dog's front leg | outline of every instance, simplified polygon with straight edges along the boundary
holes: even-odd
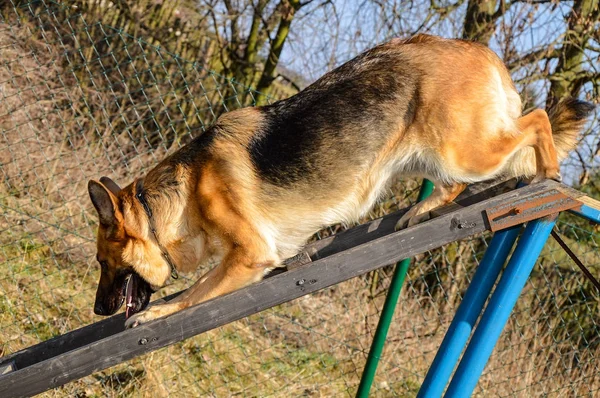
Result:
[[[248,251],[239,247],[230,250],[221,263],[208,272],[193,285],[180,295],[168,303],[156,305],[130,317],[125,323],[125,328],[131,328],[158,318],[165,317],[183,309],[236,290],[262,279],[265,269],[275,266],[274,262],[261,262],[255,261]]]

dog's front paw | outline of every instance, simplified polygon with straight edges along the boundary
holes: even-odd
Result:
[[[400,219],[395,226],[395,231],[397,231],[417,224],[428,219],[429,217],[429,212],[420,212],[421,206],[417,204],[407,211]]]
[[[156,305],[149,308],[143,311],[133,315],[126,320],[125,324],[125,328],[131,328],[136,327],[142,324],[171,314],[178,311],[184,307],[181,303],[174,303],[170,304],[166,304]]]

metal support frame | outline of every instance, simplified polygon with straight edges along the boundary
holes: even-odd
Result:
[[[559,212],[567,210],[592,221],[600,222],[600,203],[590,198],[556,189],[532,195],[516,203],[503,203],[486,209],[489,227],[495,234],[470,284],[420,389],[418,397],[441,397],[455,369],[455,373],[446,393],[446,397],[465,397],[471,395],[518,298],[554,226]],[[411,260],[405,259],[397,264],[356,395],[360,398],[368,397],[403,283]],[[494,291],[494,286],[498,279],[523,226],[527,222],[526,228]],[[418,200],[419,202],[430,194],[434,185],[429,181],[424,180]],[[484,312],[485,302],[490,300]],[[472,333],[479,318],[477,329]],[[471,336],[471,342],[464,349]],[[462,360],[458,363],[464,350]]]
[[[556,217],[559,211],[579,208],[575,211],[582,211],[587,206],[558,190],[551,190],[524,198],[518,203],[503,203],[486,209],[490,229],[496,232],[470,284],[421,387],[418,397],[440,397],[444,390],[457,364],[489,297],[524,223],[530,221],[524,233],[524,237],[538,225],[545,225],[541,217],[552,215]],[[508,264],[512,268],[517,267],[523,283],[520,287],[513,282],[508,286],[495,291],[493,297],[500,297],[504,300],[508,297],[514,301],[506,313],[497,314],[493,307],[488,306],[484,315],[494,318],[506,318],[501,324],[494,324],[500,329],[492,331],[498,335],[490,340],[487,331],[479,332],[480,328],[474,333],[488,342],[489,353],[481,352],[477,361],[464,358],[460,365],[468,369],[470,383],[474,383],[468,395],[475,386],[517,299],[554,225],[553,220],[546,236],[536,234],[534,241],[540,247],[535,257],[522,260],[517,257]],[[410,264],[410,259],[405,259],[397,264],[371,346],[356,394],[358,398],[368,397],[403,283]],[[433,185],[430,181],[424,180],[418,200],[420,201],[431,193]],[[530,251],[531,237],[518,244],[517,252],[533,254],[536,250]],[[458,383],[458,389],[464,392],[462,371],[456,373],[453,383]],[[472,366],[482,366],[473,380]],[[525,275],[521,275],[519,266],[529,270]],[[472,351],[473,339],[466,352]]]
[[[554,214],[545,218],[531,221],[527,224],[493,294],[491,294],[493,287],[520,231],[520,226],[513,226],[495,234],[474,277],[462,301],[421,387],[418,397],[441,397],[449,379],[456,365],[487,299],[491,295],[489,302],[456,370],[444,397],[470,397],[486,364],[532,270],[553,228],[558,214]]]
[[[477,320],[492,289],[521,230],[520,225],[497,232],[492,239],[475,273],[451,324],[441,344],[419,392],[417,397],[437,397],[441,396],[469,338]]]
[[[449,386],[445,396],[450,397],[469,397],[473,391],[520,294],[555,224],[557,214],[548,218],[529,222],[518,242],[517,246],[487,306]]]
[[[599,207],[600,209],[599,203],[592,203],[588,204],[585,202],[591,202],[590,198],[584,197],[586,198],[580,198],[583,204],[578,208],[572,209],[568,211],[572,213],[588,220],[597,223],[595,224],[600,224],[600,212]]]
[[[506,323],[540,254],[554,227],[558,213],[545,218],[529,222],[520,238],[516,248],[494,291],[469,344],[446,393],[447,397],[469,397],[473,391]]]
[[[492,231],[499,223],[508,222],[509,227],[496,232],[469,286],[434,359],[418,394],[419,398],[441,397],[455,368],[454,375],[445,393],[444,397],[469,397],[472,393],[531,272],[555,224],[559,211],[565,210],[594,222],[600,223],[600,210],[599,202],[584,196],[578,197],[578,206],[572,207],[572,199],[565,197],[560,193],[548,193],[544,205],[524,202],[523,206],[530,208],[537,214],[545,214],[551,211],[556,212],[546,217],[529,221],[492,295],[492,290],[512,249],[521,229],[522,225],[514,225],[525,212],[517,207],[509,207],[498,223],[495,218],[497,209],[503,209],[502,204],[488,213]],[[473,328],[480,317],[480,321],[473,335]],[[543,208],[545,213],[540,213],[536,208]],[[484,312],[484,306],[489,296],[489,302]],[[471,340],[465,349],[470,336]]]

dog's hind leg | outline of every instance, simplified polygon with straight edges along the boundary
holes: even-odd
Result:
[[[435,188],[431,195],[427,198],[414,206],[406,213],[402,217],[396,224],[395,229],[398,230],[407,226],[410,227],[426,219],[430,210],[443,206],[451,202],[466,188],[466,184],[462,183],[445,184],[437,182],[434,182]]]
[[[517,133],[505,133],[494,138],[489,138],[478,140],[477,145],[470,150],[462,150],[460,145],[447,144],[446,151],[455,155],[446,158],[445,162],[451,162],[451,169],[456,170],[474,180],[484,180],[498,174],[506,165],[508,160],[517,152],[526,147],[533,147],[535,154],[535,163],[536,175],[533,182],[537,182],[548,178],[560,181],[561,179],[557,154],[553,138],[551,125],[547,113],[539,108],[517,120]],[[460,183],[446,184],[436,183],[434,191],[430,197],[410,209],[396,224],[396,229],[414,225],[426,218],[429,211],[452,201],[464,190],[466,184]]]
[[[499,174],[513,161],[527,163],[521,165],[517,168],[520,174],[514,176],[522,176],[531,175],[535,172],[535,182],[548,178],[560,181],[558,157],[552,133],[552,129],[548,115],[544,110],[538,109],[516,120],[515,131],[503,131],[499,133],[491,133],[494,129],[490,128],[488,133],[475,135],[475,133],[464,133],[461,140],[445,143],[443,151],[448,154],[443,161],[447,168],[451,170],[456,180],[483,181]],[[518,152],[527,147],[533,148],[535,155],[535,160],[531,157],[518,156]],[[514,171],[507,170],[510,175]]]
[[[534,148],[536,156],[536,176],[532,182],[537,182],[549,178],[560,182],[562,180],[559,168],[558,158],[552,133],[552,129],[548,115],[543,109],[538,109],[518,119],[517,123],[519,131],[527,138],[524,143],[528,144]]]

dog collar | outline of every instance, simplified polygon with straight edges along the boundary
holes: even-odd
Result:
[[[159,242],[157,235],[154,225],[152,217],[152,212],[146,200],[143,189],[143,180],[139,179],[136,184],[136,191],[135,195],[138,200],[142,206],[148,218],[149,226],[151,232],[158,246],[161,251],[162,255],[165,260],[169,265],[171,270],[171,277],[174,279],[178,279],[178,273],[175,266],[173,261],[165,247]]]

